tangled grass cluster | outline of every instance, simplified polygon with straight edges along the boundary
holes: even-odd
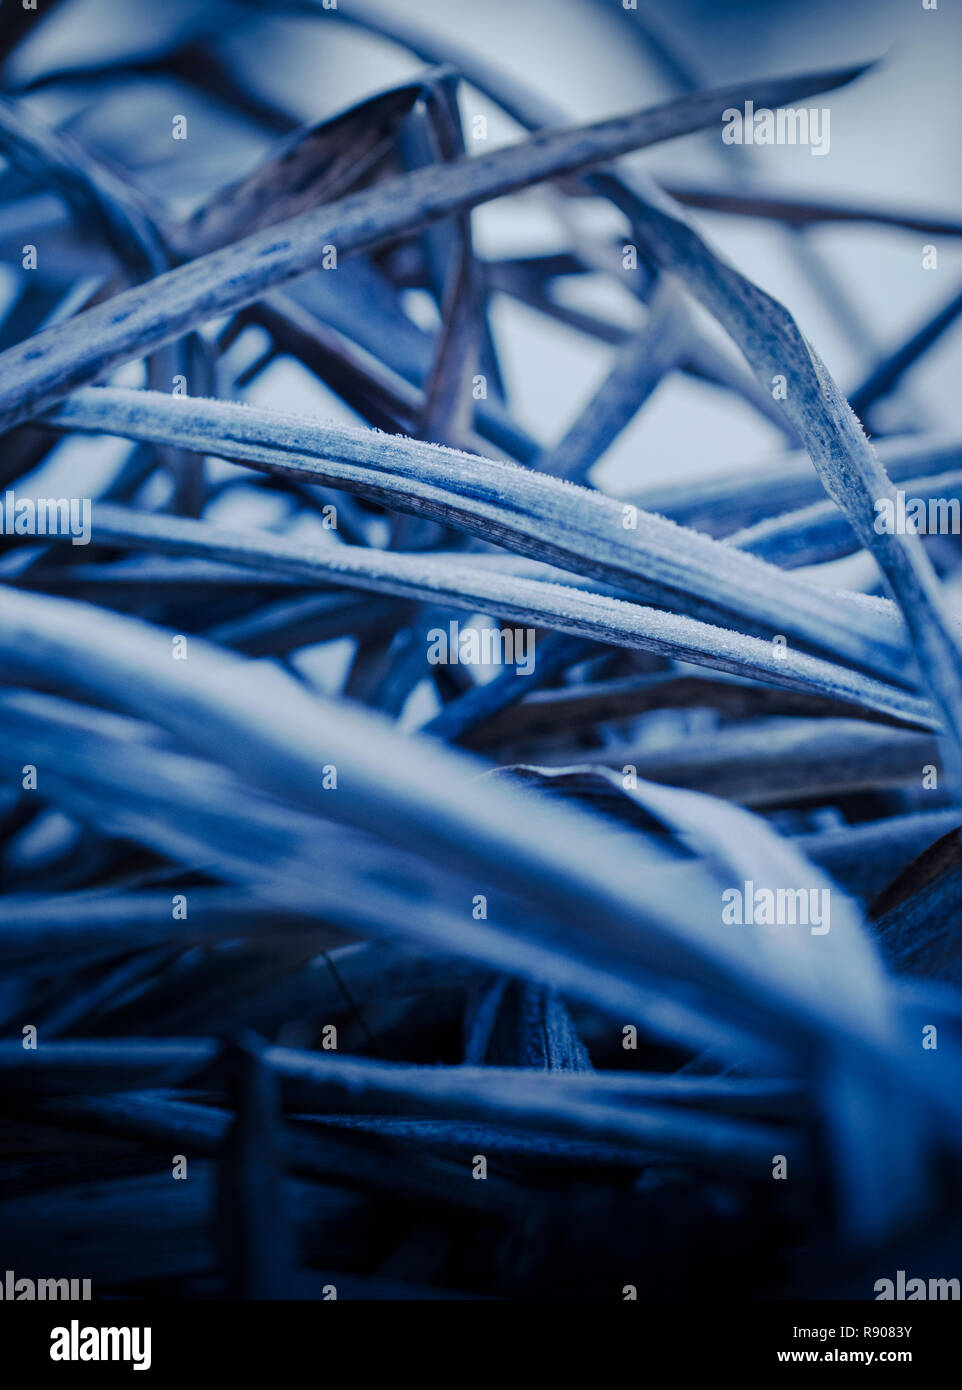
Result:
[[[575,127],[542,96],[402,15],[362,3],[180,4],[121,55],[62,60],[77,7],[46,0],[37,12],[2,6],[0,256],[8,269],[0,342],[1,483],[7,500],[0,558],[0,1035],[0,1267],[92,1279],[95,1293],[127,1296],[637,1298],[724,1287],[750,1294],[867,1296],[896,1266],[926,1275],[962,1275],[952,1195],[962,1149],[959,799],[962,651],[951,596],[960,574],[958,540],[876,527],[879,501],[962,495],[962,438],[919,431],[869,441],[862,424],[958,317],[957,299],[877,365],[848,403],[790,313],[705,241],[695,208],[790,228],[800,249],[810,225],[881,223],[917,241],[962,235],[949,220],[675,181],[669,190],[621,156],[721,124],[726,109],[800,104],[874,75],[860,67],[758,79],[701,91],[637,11],[625,16],[680,94],[618,118]],[[669,376],[680,372],[775,426],[785,446],[770,464],[673,483],[664,473],[612,497],[592,484],[593,469]],[[244,79],[234,48],[292,17],[389,41],[410,60],[410,78],[323,119],[286,109]],[[531,435],[503,362],[493,302],[510,301],[611,356],[610,369],[575,418],[561,400],[553,443]],[[566,231],[566,248],[488,256],[476,246],[471,210],[535,190]],[[431,658],[433,636],[488,631],[533,642],[530,669]],[[471,142],[468,90],[521,128],[503,147]],[[862,551],[874,558],[878,586],[861,593],[819,578],[819,567]],[[50,490],[89,506],[89,535],[35,522]],[[218,139],[191,145],[198,120],[217,122]],[[594,308],[568,291],[597,286]]]

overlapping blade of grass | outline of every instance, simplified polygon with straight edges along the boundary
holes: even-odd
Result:
[[[909,724],[935,727],[935,716],[928,701],[848,667],[663,609],[649,608],[585,589],[523,577],[486,566],[364,547],[316,546],[254,532],[234,532],[184,518],[164,517],[99,505],[92,534],[98,543],[254,566],[260,575],[276,574],[308,583],[335,583],[474,612],[480,609],[525,624],[658,654],[846,702]],[[220,635],[233,641],[234,628],[229,625]],[[250,620],[239,629],[241,638],[252,630]],[[320,617],[323,626],[328,620],[326,606]],[[309,609],[308,622],[319,617]],[[433,622],[424,622],[425,636]]]
[[[441,41],[415,23],[386,14],[376,5],[366,3],[351,14],[348,20],[392,39],[430,62],[454,61],[463,74],[529,130],[556,124],[559,118],[558,108],[526,86],[508,77],[449,39]],[[644,31],[644,39],[675,86],[684,93],[691,94],[699,89],[697,66],[679,54],[675,41],[653,33],[650,14],[643,17],[635,9],[628,17]],[[586,179],[590,190],[608,198],[629,217],[633,225],[637,222],[637,188],[620,177],[614,169],[604,169]],[[795,245],[808,270],[814,264],[811,252],[800,242]],[[832,286],[832,292],[824,296],[833,310],[839,302],[838,286]],[[821,288],[824,279],[823,269],[817,266],[816,285]],[[744,158],[754,152],[741,147],[734,152]],[[303,0],[306,11],[317,10],[311,0]],[[660,265],[657,255],[649,256],[650,264]],[[794,418],[790,411],[785,413],[786,422]],[[733,335],[742,348],[743,343]]]
[[[631,1108],[603,1104],[604,1087],[592,1094],[590,1073],[569,1085],[570,1072],[558,1076],[558,1088],[546,1087],[539,1074],[486,1068],[411,1068],[356,1059],[335,1059],[331,1066],[317,1054],[273,1047],[268,1054],[282,1081],[286,1105],[297,1108],[346,1108],[372,1114],[384,1109],[404,1114],[456,1115],[559,1132],[603,1142],[628,1144],[685,1155],[697,1162],[735,1164],[743,1173],[758,1174],[765,1143],[774,1137],[763,1125],[750,1126],[677,1107],[642,1106],[637,1092]],[[504,1083],[495,1090],[491,1084],[492,1075]]]
[[[496,1066],[420,1067],[360,1058],[323,1058],[302,1049],[276,1048],[267,1054],[280,1076],[288,1078],[287,1109],[365,1114],[372,1099],[371,1112],[395,1110],[399,1093],[407,1090],[411,1114],[443,1114],[459,1101],[462,1081],[465,1095],[473,1097],[485,1088],[485,1082],[503,1081],[507,1107],[515,1101],[525,1104],[544,1090],[542,1078],[532,1069]],[[796,1118],[805,1114],[812,1101],[808,1086],[783,1079],[687,1076],[637,1072],[589,1071],[561,1071],[556,1093],[604,1104],[628,1100],[681,1111],[692,1109],[753,1119]],[[111,1044],[103,1040],[59,1042],[35,1062],[35,1073],[44,1079],[51,1094],[72,1082],[71,1070],[84,1060],[102,1077],[105,1092],[124,1088],[141,1066],[147,1083],[166,1068],[181,1071],[186,1079],[208,1073],[212,1082],[220,1079],[223,1057],[213,1039],[117,1039],[118,1067],[112,1066]],[[0,1073],[18,1088],[22,1084],[13,1043],[0,1044]],[[149,1114],[154,1105],[163,1107],[163,1098],[144,1095],[131,1106],[132,1113]],[[307,1090],[328,1090],[327,1105],[305,1104]],[[45,1106],[37,1113],[70,1113],[63,1105]],[[104,1101],[93,1107],[108,1115],[111,1107]]]
[[[570,1085],[564,1073],[557,1087],[546,1088],[538,1075],[509,1069],[417,1067],[358,1059],[326,1058],[317,1053],[277,1047],[266,1050],[264,1059],[283,1087],[286,1108],[291,1111],[385,1113],[447,1117],[546,1130],[596,1142],[634,1146],[759,1178],[769,1165],[773,1144],[798,1137],[758,1122],[724,1116],[709,1110],[698,1110],[698,1088],[688,1090],[685,1105],[658,1105],[658,1085],[610,1086]],[[214,1044],[206,1040],[125,1041],[113,1038],[107,1043],[56,1042],[31,1054],[28,1065],[10,1052],[18,1043],[0,1043],[0,1091],[20,1090],[43,1096],[72,1095],[82,1074],[86,1091],[96,1094],[167,1085],[206,1071],[218,1053]]]
[[[530,131],[554,127],[566,121],[561,108],[531,87],[488,63],[484,58],[446,35],[443,39],[407,16],[400,18],[367,1],[354,5],[349,13],[338,12],[338,19],[390,39],[428,63],[452,63],[465,78],[483,92],[524,128]],[[696,331],[692,335],[690,368],[733,387],[763,413],[777,422],[796,443],[797,436],[785,416],[771,410],[772,403],[765,390],[756,388],[750,378],[743,383],[725,362],[716,345]],[[601,175],[587,175],[583,190],[578,179],[567,182],[566,191],[586,191],[611,198],[616,206],[623,207],[622,196],[631,202],[631,192],[610,168]],[[700,86],[689,63],[675,66],[670,60],[667,71],[680,91],[691,96]],[[295,8],[317,15],[315,0],[299,0]],[[594,268],[608,271],[610,263],[604,258]],[[286,8],[290,0],[274,0],[279,8]],[[657,45],[658,57],[664,61],[666,53]],[[629,17],[638,22],[638,12],[632,11]],[[865,63],[858,75],[873,66]]]
[[[724,326],[763,382],[782,374],[787,378],[786,413],[798,429],[824,486],[877,561],[894,594],[912,638],[920,669],[939,705],[955,745],[962,750],[962,647],[946,607],[934,572],[916,535],[874,530],[875,504],[883,499],[895,503],[894,489],[854,414],[813,347],[805,340],[789,311],[714,253],[666,196],[653,184],[635,179],[628,199],[619,198],[645,254],[663,270],[684,275],[686,286]]]
[[[313,209],[155,278],[148,292],[136,287],[86,312],[52,333],[42,333],[0,356],[0,428],[10,429],[110,368],[147,353],[201,323],[254,302],[266,292],[319,266],[325,246],[335,246],[339,256],[373,248],[464,210],[547,179],[574,172],[648,145],[718,123],[724,110],[751,98],[759,105],[775,106],[853,81],[865,68],[853,67],[830,72],[744,83],[683,99],[639,113],[556,134],[540,135],[495,153],[420,170],[318,209]]]
[[[11,752],[28,746],[44,765],[47,790],[65,808],[107,830],[145,844],[191,870],[200,870],[243,885],[310,922],[333,920],[348,929],[383,932],[422,915],[425,928],[443,938],[457,935],[457,918],[446,916],[445,899],[457,896],[457,887],[445,876],[432,882],[410,859],[271,800],[207,760],[191,758],[164,743],[150,726],[48,697],[21,693],[4,696],[3,746]],[[315,886],[318,844],[332,860],[322,886]],[[364,865],[373,881],[362,893]],[[22,934],[14,932],[14,944],[24,945]]]
[[[858,910],[789,842],[777,835],[763,820],[728,802],[638,778],[626,790],[623,779],[611,771],[593,771],[684,836],[689,836],[723,862],[740,884],[763,882],[780,888],[827,894],[832,903],[830,951],[804,932],[759,936],[758,951],[791,956],[794,970],[815,988],[838,974],[853,984],[852,1007],[858,1011],[867,1030],[872,1031],[871,1017],[881,1017],[883,1030],[894,1023],[895,1013],[878,953],[860,931]],[[833,1106],[828,1116],[843,1163],[843,1185],[847,1193],[846,1218],[861,1238],[879,1235],[891,1223],[911,1215],[920,1205],[922,1146],[911,1130],[912,1104],[903,1105],[903,1125],[893,1124],[890,1089],[855,1060],[851,1085],[873,1101],[855,1119],[841,1106]],[[844,1048],[837,1050],[828,1065],[843,1073],[854,1061]]]
[[[189,746],[241,771],[246,781],[307,810],[372,831],[418,853],[425,844],[497,884],[541,897],[544,909],[567,922],[583,913],[593,924],[593,948],[581,928],[567,939],[589,969],[602,939],[604,956],[631,976],[638,971],[642,942],[646,966],[684,972],[690,979],[715,977],[757,1007],[762,996],[768,1005],[850,1040],[855,1049],[889,1046],[873,1027],[862,1035],[854,1022],[846,987],[811,990],[782,957],[761,959],[752,940],[685,917],[686,905],[671,894],[660,904],[636,888],[637,869],[618,847],[597,841],[589,858],[572,851],[593,822],[551,806],[540,807],[536,831],[527,804],[505,789],[475,783],[469,798],[463,788],[476,767],[472,761],[425,741],[405,742],[377,720],[358,711],[312,698],[278,670],[247,665],[243,682],[236,679],[237,660],[194,641],[189,662],[171,663],[168,636],[143,624],[87,608],[82,638],[77,625],[77,605],[11,592],[0,616],[0,649],[10,670],[38,674],[52,663],[80,688],[158,723]],[[321,789],[321,768],[335,758],[339,785],[334,795]],[[92,668],[85,655],[95,632],[101,660]],[[265,710],[284,708],[283,724],[264,720]]]
[[[891,484],[852,411],[813,348],[806,341],[788,311],[715,254],[683,216],[680,209],[648,179],[623,180],[604,171],[593,177],[594,188],[608,196],[630,218],[633,232],[650,262],[662,270],[684,273],[688,287],[728,331],[764,384],[783,373],[795,381],[785,400],[786,412],[803,440],[827,492],[842,509],[862,541],[876,556],[912,633],[921,668],[937,697],[957,748],[962,750],[962,650],[942,601],[937,580],[915,536],[891,533],[879,537],[871,526],[873,505],[882,498],[893,500]],[[954,318],[958,307],[953,303],[908,349],[910,355]],[[686,69],[679,72],[683,89],[693,85]]]
[[[335,1182],[349,1189],[441,1205],[445,1212],[476,1211],[497,1222],[522,1212],[529,1200],[525,1190],[500,1174],[489,1174],[490,1188],[480,1195],[476,1185],[454,1180],[461,1175],[448,1158],[421,1147],[399,1145],[386,1135],[376,1139],[353,1132],[294,1122],[285,1124],[281,1140],[290,1171],[305,1177]],[[78,1098],[60,1097],[41,1100],[29,1107],[29,1115],[75,1134],[92,1130],[119,1138],[139,1139],[171,1146],[171,1151],[192,1152],[201,1157],[217,1157],[231,1118],[227,1110],[193,1101],[188,1103],[145,1090]]]
[[[882,675],[905,678],[905,647],[895,611],[841,593],[826,593],[652,514],[628,510],[603,495],[542,474],[424,443],[223,402],[99,388],[76,394],[50,414],[51,424],[87,432],[115,431],[129,438],[160,440],[202,452],[214,451],[263,470],[346,488],[359,495],[471,531],[489,541],[602,580],[641,597],[718,621],[734,620],[759,624],[769,633],[796,634],[808,644]]]
[[[579,913],[558,909],[551,921],[525,878],[518,885],[533,901],[522,911],[503,899],[502,875],[485,882],[493,913],[488,924],[459,915],[457,904],[470,901],[479,876],[476,847],[458,839],[449,863],[466,867],[469,880],[460,887],[435,861],[429,877],[409,859],[387,857],[375,842],[354,842],[285,806],[238,782],[223,768],[151,743],[148,730],[114,716],[95,715],[47,698],[8,696],[0,741],[11,755],[31,747],[43,768],[46,791],[59,804],[86,821],[145,844],[194,870],[201,869],[247,887],[259,898],[281,909],[364,932],[401,931],[510,973],[529,973],[617,1015],[644,1017],[647,1026],[674,1040],[739,1056],[759,1054],[749,1038],[704,1015],[716,1011],[705,995],[700,1013],[692,1007],[692,987],[686,986],[684,1002],[675,1002],[672,987],[659,980],[657,994],[638,959],[632,960],[632,979],[613,969],[607,947],[586,940]],[[667,913],[678,892],[674,880],[658,882],[650,875],[664,853],[635,841],[630,876],[647,875],[645,896],[637,902],[643,917],[660,897]],[[687,874],[687,902],[712,900],[713,888],[693,867]],[[340,784],[323,805],[322,814],[344,818]],[[317,880],[317,846],[320,839],[331,856],[321,884]],[[410,847],[419,855],[430,840],[419,840]],[[566,941],[563,921],[571,923],[572,937]],[[581,826],[582,842],[592,826]]]
[[[8,697],[0,740],[12,758],[31,747],[42,766],[46,791],[58,805],[90,823],[146,844],[193,870],[200,869],[246,887],[256,901],[273,906],[281,932],[291,913],[367,933],[401,932],[507,972],[549,981],[615,1016],[643,1017],[646,1029],[679,1045],[710,1048],[720,1055],[765,1059],[769,1050],[743,1032],[711,1017],[717,1010],[706,993],[697,1008],[690,984],[680,994],[669,983],[648,981],[639,966],[632,981],[606,967],[604,949],[592,964],[581,932],[566,946],[558,920],[543,920],[537,901],[522,908],[503,897],[500,883],[487,886],[493,917],[488,925],[464,918],[457,906],[471,899],[477,876],[461,884],[436,862],[427,874],[413,859],[389,853],[375,841],[358,841],[265,799],[212,764],[143,742],[145,732],[129,722],[71,710],[62,703]],[[636,840],[633,873],[658,863]],[[325,845],[328,866],[318,882],[317,843]],[[668,903],[676,894],[675,885],[666,882],[657,889]],[[698,894],[695,872],[688,873],[689,903]],[[22,933],[14,930],[13,951],[27,950]]]

